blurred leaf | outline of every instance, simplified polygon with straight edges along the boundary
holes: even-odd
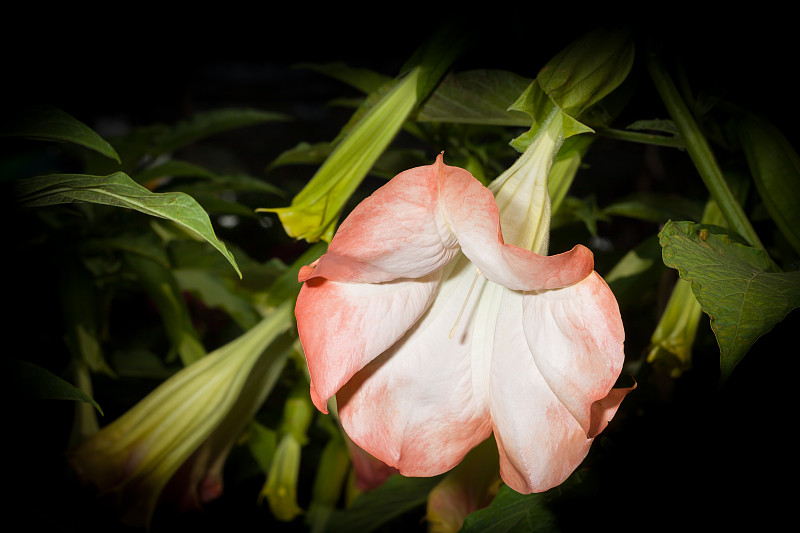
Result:
[[[761,117],[751,114],[743,116],[739,123],[739,136],[746,155],[747,161],[758,191],[771,217],[796,252],[800,253],[800,185],[800,157],[784,135],[776,128]]]
[[[234,319],[242,329],[247,330],[254,326],[261,318],[259,314],[247,299],[241,294],[235,291],[224,279],[209,271],[201,269],[174,269],[173,273],[177,282],[181,289],[192,292],[208,307],[221,309]]]
[[[338,80],[351,86],[356,88],[366,94],[369,94],[379,89],[382,85],[391,80],[391,78],[387,76],[368,69],[352,67],[340,62],[335,63],[319,64],[303,63],[296,66],[302,68],[320,73]]]
[[[247,447],[265,475],[268,474],[277,446],[277,431],[266,427],[256,420],[250,420],[245,434]]]
[[[653,119],[649,120],[642,120],[636,121],[628,125],[625,129],[637,131],[652,131],[669,134],[675,137],[679,137],[679,133],[677,127],[673,121],[662,119]]]
[[[212,178],[216,175],[211,171],[199,165],[187,161],[171,159],[167,161],[147,168],[137,172],[131,176],[137,183],[145,184],[169,177],[191,177]]]
[[[474,70],[460,73],[452,73],[445,77],[421,108],[416,117],[418,121],[466,123],[530,127],[532,119],[525,114],[508,109],[526,89],[532,80],[507,71],[497,70]]]
[[[267,122],[289,120],[288,116],[282,114],[253,109],[218,109],[195,114],[189,119],[178,123],[164,132],[157,140],[157,148],[154,155],[169,153],[205,138],[225,131]]]
[[[301,267],[315,261],[325,253],[327,249],[327,243],[323,241],[316,243],[310,247],[294,261],[290,267],[277,278],[269,288],[266,303],[269,305],[276,305],[285,300],[294,300],[299,292],[302,284],[298,280],[299,271]]]
[[[351,507],[346,510],[335,510],[330,514],[327,531],[331,533],[351,533],[355,532],[366,533],[377,530],[385,524],[407,512],[420,507],[424,508],[430,490],[440,481],[442,476],[424,478],[409,478],[394,474],[379,487],[373,490],[362,493],[358,496]]]
[[[704,203],[696,199],[660,194],[638,193],[629,196],[602,209],[603,215],[622,216],[661,224],[671,219],[700,221],[704,207]]]
[[[570,196],[566,196],[561,202],[558,212],[554,213],[551,219],[551,227],[553,229],[578,221],[583,223],[592,236],[597,236],[597,221],[609,221],[604,211],[598,208],[594,197],[590,196],[582,199]]]
[[[661,259],[662,250],[656,235],[653,234],[623,256],[613,268],[603,277],[616,297],[621,308],[650,305],[645,296],[648,292],[652,292],[657,286],[657,282],[664,269]]]
[[[310,526],[312,533],[319,533],[325,531],[328,518],[340,500],[350,467],[351,461],[347,446],[339,429],[331,421],[330,417],[321,417],[320,420],[327,421],[327,427],[330,437],[322,451],[314,479],[311,501],[305,522]]]
[[[141,286],[156,305],[173,348],[177,353],[185,366],[204,357],[206,352],[193,325],[192,320],[180,289],[172,271],[160,263],[149,258],[137,254],[127,253],[125,257],[125,262],[136,275]]]
[[[547,507],[547,493],[522,495],[514,491],[504,484],[490,505],[469,515],[465,520],[461,532],[466,533],[506,533],[522,531],[531,532],[551,532],[556,530],[556,517]]]
[[[72,258],[66,258],[61,261],[59,273],[60,277],[59,288],[60,298],[65,329],[64,338],[74,361],[79,361],[93,372],[103,372],[109,375],[114,375],[104,358],[100,337],[100,333],[103,329],[101,322],[101,315],[98,311],[98,294],[93,280],[85,268]]]
[[[132,209],[153,216],[170,220],[183,227],[192,231],[207,241],[225,256],[240,276],[242,275],[234,258],[223,243],[216,237],[207,213],[202,208],[192,197],[183,193],[153,193],[135,182],[124,173],[118,172],[104,177],[69,174],[34,177],[19,181],[18,189],[19,200],[22,205],[33,207],[76,202],[83,202],[101,204]]]
[[[329,156],[333,149],[333,144],[329,142],[323,142],[312,144],[306,142],[302,142],[297,145],[283,152],[269,164],[268,170],[278,166],[290,164],[321,164]]]
[[[711,317],[711,325],[720,347],[721,379],[725,380],[759,337],[766,333],[790,311],[800,305],[800,271],[782,272],[763,251],[737,242],[722,227],[684,222],[669,221],[659,235],[665,265],[678,269],[680,277],[690,282],[695,296],[706,314]]]
[[[88,403],[94,406],[101,415],[103,412],[99,405],[90,397],[81,390],[47,370],[39,366],[29,362],[10,357],[4,357],[5,375],[9,379],[13,389],[17,389],[23,398],[34,399],[74,400]]]
[[[119,163],[121,158],[110,144],[90,128],[67,113],[57,108],[46,105],[36,105],[18,110],[11,116],[3,117],[0,121],[0,137],[23,137],[53,141],[68,142],[85,147]]]

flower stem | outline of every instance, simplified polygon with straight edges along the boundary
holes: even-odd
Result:
[[[723,214],[728,225],[742,236],[753,246],[764,250],[764,247],[746,215],[729,188],[717,163],[713,153],[699,126],[662,63],[654,57],[650,57],[647,62],[648,71],[663,101],[685,144],[688,153],[711,195]]]

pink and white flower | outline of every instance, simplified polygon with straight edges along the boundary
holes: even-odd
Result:
[[[613,417],[628,389],[612,389],[622,369],[624,333],[616,298],[594,268],[592,252],[579,244],[567,252],[548,257],[504,242],[497,202],[493,194],[464,169],[445,165],[441,154],[434,164],[402,172],[360,204],[340,226],[325,255],[300,271],[301,290],[294,310],[310,374],[312,400],[318,409],[327,413],[327,400],[336,394],[339,417],[348,435],[363,449],[406,476],[432,476],[446,472],[459,463],[469,451],[493,434],[498,444],[501,476],[510,487],[521,493],[544,491],[563,482],[584,459],[594,439]]]

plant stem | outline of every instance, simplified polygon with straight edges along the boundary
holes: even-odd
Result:
[[[699,126],[686,105],[673,81],[660,61],[651,56],[647,62],[648,71],[665,105],[683,140],[690,157],[714,200],[719,207],[729,227],[737,232],[753,246],[764,250],[764,247],[746,215],[729,188],[719,167],[712,151]]]
[[[595,128],[598,135],[609,138],[632,142],[682,149],[686,148],[680,138],[673,137],[662,135],[629,131],[611,128]]]

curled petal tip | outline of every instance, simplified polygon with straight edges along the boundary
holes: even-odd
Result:
[[[593,403],[591,409],[592,413],[591,426],[587,435],[590,439],[595,437],[604,430],[616,413],[621,403],[628,393],[636,389],[637,385],[635,383],[629,387],[612,389],[606,397]]]
[[[305,282],[308,279],[313,275],[314,270],[313,266],[305,265],[300,268],[298,275],[298,281],[301,283]]]

